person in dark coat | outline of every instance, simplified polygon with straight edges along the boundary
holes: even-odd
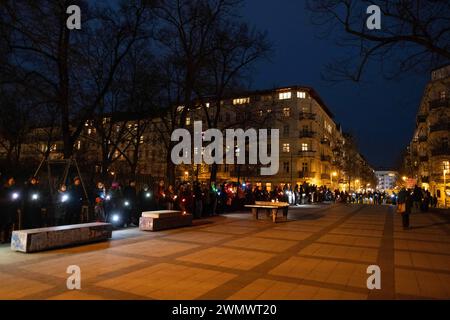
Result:
[[[402,214],[401,212],[402,217],[402,221],[403,229],[406,230],[410,228],[410,217],[411,211],[413,204],[414,199],[410,192],[404,188],[402,188],[398,195],[397,203],[400,204],[405,204],[405,210]]]
[[[84,200],[85,200],[85,196],[83,188],[81,184],[81,181],[79,177],[75,177],[73,184],[69,188],[68,192],[69,196],[69,201],[67,205],[66,224],[70,225],[71,224],[77,224],[81,223],[81,212]]]
[[[61,184],[58,190],[55,201],[54,226],[60,226],[65,224],[67,220],[66,218],[67,210],[67,206],[70,200],[69,197],[70,197],[65,184]]]
[[[154,208],[154,198],[152,193],[148,185],[146,183],[142,188],[139,193],[139,210],[141,213],[147,211],[152,211]]]
[[[39,185],[39,181],[36,177],[32,177],[29,182],[26,188],[23,201],[24,201],[23,226],[24,229],[28,229],[41,228],[43,219],[42,214],[43,194],[41,189]]]
[[[20,213],[21,201],[21,192],[17,186],[14,178],[10,177],[1,191],[0,199],[1,203],[0,218],[0,242],[3,243],[9,242],[11,236],[12,230],[18,228],[18,217]]]
[[[137,194],[136,187],[136,181],[129,181],[128,185],[124,188],[123,193],[124,202],[123,204],[124,220],[127,225],[135,225],[135,226],[139,223],[137,222],[139,218],[137,214],[138,208]]]

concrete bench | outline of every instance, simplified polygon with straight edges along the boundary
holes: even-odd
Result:
[[[34,229],[13,231],[11,242],[11,250],[28,253],[41,251],[63,247],[83,244],[109,240],[112,236],[112,225],[108,223],[89,223],[85,224],[81,224]]]
[[[156,231],[175,228],[188,226],[192,225],[192,221],[193,217],[191,214],[183,213],[180,211],[164,210],[159,211],[153,211],[143,212],[139,222],[139,226],[140,230],[145,231]]]
[[[276,223],[278,212],[281,212],[285,220],[287,220],[289,204],[288,203],[278,202],[264,202],[258,201],[253,205],[247,205],[244,207],[251,208],[253,216],[257,219],[258,219],[259,212],[262,211],[266,212],[267,216],[271,215],[272,217],[273,222]]]

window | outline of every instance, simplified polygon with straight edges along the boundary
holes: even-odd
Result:
[[[258,116],[262,117],[263,115],[263,110],[258,110],[257,112]]]
[[[289,173],[290,171],[290,166],[289,162],[283,162],[283,170],[285,173]]]
[[[304,162],[303,164],[302,162],[302,171],[304,172],[308,172],[309,170],[309,168],[308,163]]]
[[[77,141],[76,145],[76,149],[79,150],[81,149],[81,141]]]
[[[285,136],[289,136],[289,133],[290,129],[289,125],[285,125],[283,128],[283,135]]]
[[[145,139],[144,136],[140,136],[140,140],[139,143],[142,144],[143,144]]]
[[[238,98],[233,100],[233,105],[241,105],[250,103],[250,98],[246,97],[248,98]]]
[[[283,144],[283,152],[285,153],[289,153],[290,151],[290,144]]]
[[[300,91],[298,91],[297,94],[297,98],[301,99],[305,99],[306,97],[306,92]]]
[[[441,91],[439,95],[441,100],[445,100],[446,98],[446,91]]]
[[[283,111],[283,116],[286,117],[290,117],[290,108],[284,108]]]
[[[191,118],[187,117],[189,118],[186,118],[186,124],[188,127],[191,123]]]
[[[292,93],[290,92],[281,92],[283,93],[279,93],[279,100],[284,100],[291,99],[292,95]]]
[[[302,143],[302,144],[301,148],[302,146],[302,151],[308,151],[309,147],[308,149],[308,144],[306,143]]]

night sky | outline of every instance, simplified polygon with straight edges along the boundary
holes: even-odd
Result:
[[[415,118],[424,89],[431,75],[408,75],[402,79],[387,81],[380,74],[379,65],[371,65],[363,83],[348,82],[335,84],[322,80],[321,75],[327,63],[332,62],[333,58],[340,58],[349,49],[337,46],[332,36],[325,40],[318,37],[317,27],[312,25],[303,0],[246,0],[242,12],[245,21],[259,29],[267,31],[274,46],[274,54],[271,60],[259,63],[256,68],[257,73],[253,77],[252,89],[268,89],[276,86],[305,85],[314,87],[335,115],[335,120],[343,126],[344,130],[353,133],[357,138],[359,149],[372,166],[393,167],[399,158],[401,152],[408,144],[412,136],[415,124]]]

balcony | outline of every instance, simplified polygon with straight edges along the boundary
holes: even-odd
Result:
[[[316,173],[315,172],[303,171],[299,171],[298,174],[298,178],[305,178],[303,179],[311,178],[315,178]]]
[[[427,155],[422,155],[424,156],[420,156],[419,159],[420,162],[428,162],[429,158]]]
[[[322,173],[321,175],[321,179],[324,180],[330,180],[330,174],[326,173]]]
[[[321,155],[321,161],[326,162],[331,162],[331,156],[327,155]]]
[[[450,154],[450,148],[448,147],[442,147],[440,148],[436,148],[431,151],[433,157],[434,156],[449,156]]]
[[[448,108],[450,105],[450,99],[446,98],[448,99],[437,99],[429,102],[429,109],[431,110],[439,108]]]
[[[315,134],[315,132],[311,131],[300,131],[299,136],[299,138],[313,138]]]
[[[316,151],[309,150],[307,151],[298,151],[298,155],[301,157],[314,157]]]
[[[427,114],[419,114],[417,117],[417,123],[425,123],[428,116]]]
[[[418,141],[421,142],[426,142],[428,139],[427,135],[422,135],[418,137]]]
[[[316,116],[314,113],[302,112],[299,115],[299,120],[315,120]]]
[[[430,132],[446,131],[450,131],[450,123],[444,122],[440,122],[442,123],[437,123],[431,126],[430,127]]]

